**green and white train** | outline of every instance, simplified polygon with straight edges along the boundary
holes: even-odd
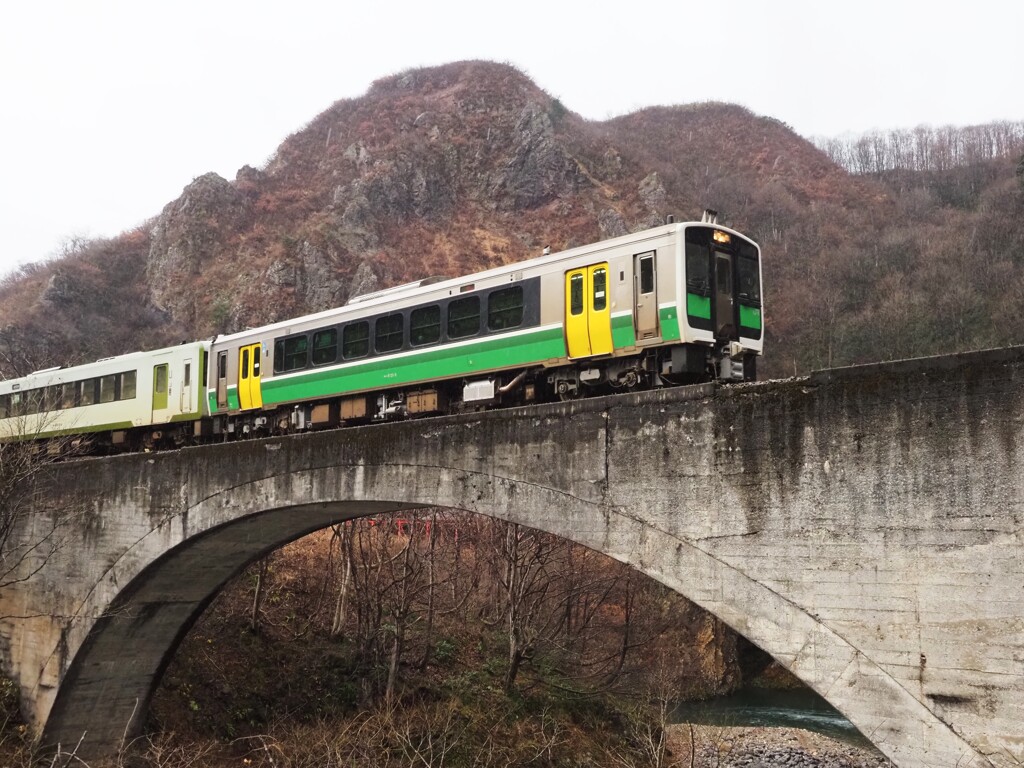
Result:
[[[292,432],[361,422],[578,397],[588,394],[711,380],[753,380],[765,333],[759,246],[736,231],[718,225],[712,211],[699,222],[675,223],[455,279],[430,279],[354,298],[342,307],[206,341],[108,358],[91,364],[39,371],[24,378],[0,382],[0,439],[92,434],[94,445],[133,448],[184,444],[207,438]]]

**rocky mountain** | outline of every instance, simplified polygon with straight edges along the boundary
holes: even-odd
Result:
[[[1023,191],[1013,173],[1020,145],[986,160],[982,183],[971,195],[949,198],[935,191],[967,171],[959,166],[893,180],[882,173],[854,173],[777,120],[721,103],[651,108],[603,122],[586,121],[509,65],[472,61],[406,72],[377,81],[363,97],[337,102],[284,141],[264,169],[242,168],[231,181],[212,173],[199,176],[148,225],[109,241],[78,243],[62,259],[23,269],[0,284],[0,364],[7,375],[37,363],[74,361],[227,332],[338,305],[354,294],[416,278],[464,273],[651,226],[673,213],[679,220],[697,217],[705,206],[718,209],[724,222],[752,235],[764,248],[768,342],[763,373],[778,375],[820,366],[1024,340]]]

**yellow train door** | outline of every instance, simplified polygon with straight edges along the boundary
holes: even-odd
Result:
[[[612,353],[611,312],[609,298],[608,263],[600,263],[566,272],[565,303],[566,311],[565,324],[568,353],[571,359]]]
[[[239,351],[238,384],[238,392],[240,408],[244,410],[262,407],[262,399],[260,386],[261,366],[261,351],[263,346],[259,343],[241,347]]]

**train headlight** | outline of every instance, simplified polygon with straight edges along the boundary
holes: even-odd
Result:
[[[731,239],[730,235],[724,232],[716,229],[713,233],[713,240],[719,243],[726,244],[730,243]]]

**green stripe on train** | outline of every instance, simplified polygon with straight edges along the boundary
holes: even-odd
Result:
[[[687,315],[710,320],[711,318],[711,307],[710,297],[702,296],[692,293],[687,293]]]
[[[617,316],[613,316],[611,321],[612,329],[613,346],[616,348],[621,348],[635,345],[636,341],[633,324],[632,316],[628,314]]]
[[[659,317],[661,328],[661,336],[663,341],[675,341],[681,338],[680,334],[677,310],[675,305],[660,308]]]
[[[25,440],[31,440],[50,437],[68,436],[101,432],[132,429],[134,425],[131,421],[125,422],[113,422],[102,424],[52,430],[43,430],[36,432],[21,434],[12,434],[1,439],[19,442]]]
[[[564,357],[566,353],[562,328],[550,328],[516,337],[492,337],[473,344],[459,347],[439,347],[406,356],[372,359],[364,363],[333,370],[313,371],[283,379],[267,379],[261,383],[264,405],[326,396],[345,392],[388,388],[418,382],[455,377]]]
[[[688,316],[711,320],[711,303],[710,298],[691,293],[687,293],[687,312]],[[762,327],[761,309],[741,304],[739,309],[740,325],[744,327],[758,329]]]
[[[434,347],[400,357],[373,358],[364,362],[326,370],[312,370],[282,378],[267,378],[262,381],[261,390],[264,406],[370,390],[376,390],[539,363],[546,360],[563,359],[567,354],[562,327],[553,327],[513,337],[491,337],[472,344],[456,347],[448,346]],[[631,346],[636,343],[631,314],[625,314],[612,319],[613,342],[616,348]],[[680,338],[676,307],[661,307],[660,316],[663,340],[670,341]],[[236,386],[232,385],[228,387],[228,410],[237,410],[239,406]],[[210,412],[218,412],[215,392],[209,392]]]
[[[758,329],[762,328],[762,321],[761,310],[758,308],[745,306],[740,304],[740,325],[744,327]]]

